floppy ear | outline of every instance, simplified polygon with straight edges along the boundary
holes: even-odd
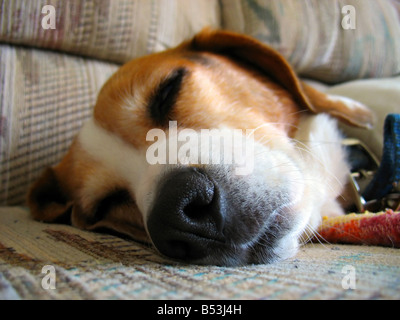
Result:
[[[32,217],[36,220],[47,222],[53,222],[58,223],[71,224],[71,215],[73,207],[73,202],[65,187],[62,183],[62,179],[60,176],[60,172],[57,167],[48,167],[31,186],[27,197],[27,201]]]
[[[340,119],[349,124],[368,129],[372,128],[374,123],[374,116],[370,109],[363,104],[350,98],[344,97],[337,95],[331,95],[323,93],[317,90],[305,83],[302,83],[303,90],[304,92],[312,103],[311,107],[313,112],[323,112],[331,114],[331,115]]]
[[[122,234],[144,243],[148,243],[149,239],[143,225],[143,221],[135,201],[127,190],[113,180],[107,173],[100,168],[94,169],[94,165],[89,161],[79,161],[73,156],[74,144],[62,161],[55,167],[47,168],[29,190],[27,201],[33,218],[38,221],[70,224],[81,229],[99,231],[107,231],[107,233]]]
[[[351,99],[335,97],[331,97],[319,91],[300,81],[293,69],[281,54],[275,50],[253,38],[229,31],[213,30],[206,28],[192,39],[190,44],[193,49],[201,51],[207,51],[229,56],[235,59],[241,60],[263,72],[278,83],[287,90],[289,91],[301,108],[308,110],[314,113],[325,112],[346,122],[353,125],[366,128],[371,128],[373,121],[373,116],[367,107]]]
[[[37,181],[32,185],[28,195],[28,205],[30,208],[33,219],[48,222],[70,223],[70,216],[73,202],[69,201],[58,182],[55,172],[52,168],[47,168],[41,175]]]

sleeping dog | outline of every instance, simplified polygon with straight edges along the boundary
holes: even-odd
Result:
[[[359,127],[370,128],[372,115],[365,106],[347,98],[325,95],[302,82],[282,56],[274,50],[252,38],[231,32],[205,29],[190,40],[173,49],[132,60],[121,67],[105,84],[99,93],[92,117],[83,127],[60,163],[46,170],[32,186],[28,195],[28,202],[33,217],[39,221],[66,223],[87,230],[112,231],[152,245],[164,256],[192,263],[234,266],[252,263],[268,263],[293,256],[301,242],[318,227],[322,215],[332,216],[344,213],[338,202],[347,178],[348,168],[337,125],[337,119]],[[218,138],[231,137],[237,143],[222,139],[222,144],[229,149],[222,158],[212,139],[216,134]],[[206,129],[210,130],[206,139],[199,137]],[[241,159],[236,161],[229,152]]]

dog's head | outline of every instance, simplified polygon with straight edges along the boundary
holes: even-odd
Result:
[[[368,126],[372,117],[369,111],[356,102],[324,95],[301,82],[280,54],[255,40],[245,36],[223,31],[204,30],[192,39],[172,49],[130,61],[119,69],[104,86],[99,94],[92,118],[82,129],[64,158],[57,166],[47,169],[29,191],[28,201],[33,217],[43,221],[69,223],[83,229],[113,231],[143,242],[151,243],[164,255],[185,261],[224,265],[267,262],[291,256],[298,246],[298,239],[313,218],[325,205],[333,204],[340,191],[340,183],[335,173],[330,172],[333,162],[343,162],[340,145],[323,152],[308,142],[327,133],[326,140],[338,138],[333,120],[322,116],[317,123],[314,114],[324,112],[358,126]],[[338,142],[328,140],[327,145]]]

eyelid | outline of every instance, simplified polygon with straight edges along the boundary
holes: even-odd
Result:
[[[182,67],[174,70],[168,75],[166,79],[159,84],[151,95],[149,100],[148,109],[151,117],[156,124],[160,125],[164,125],[167,120],[167,117],[176,101],[178,95],[181,88],[182,84],[184,78],[187,73],[187,69]]]

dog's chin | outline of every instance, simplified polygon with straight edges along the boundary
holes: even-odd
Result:
[[[210,254],[201,259],[195,259],[191,261],[186,261],[194,264],[205,265],[227,266],[228,267],[240,266],[252,264],[268,264],[278,262],[295,256],[298,251],[299,245],[298,238],[293,235],[289,235],[278,240],[270,240],[272,239],[270,231],[267,231],[251,244],[240,244],[236,245],[233,243],[218,249],[214,247],[210,250]]]

